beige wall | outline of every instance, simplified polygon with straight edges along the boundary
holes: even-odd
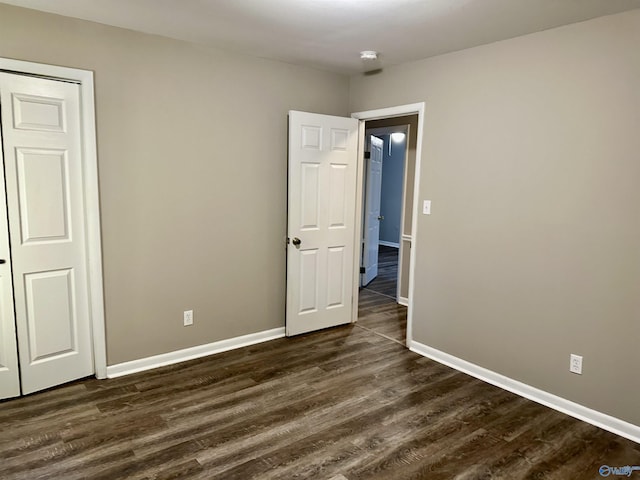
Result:
[[[287,110],[295,109],[342,115],[347,114],[349,78],[291,65],[201,48],[190,44],[82,21],[0,5],[0,56],[10,58],[93,70],[95,75],[98,147],[102,221],[108,363],[112,364],[269,329],[284,326]],[[182,311],[193,308],[195,317],[194,327],[182,327]]]
[[[419,215],[415,287],[414,340],[587,406],[640,425],[640,347],[640,54],[640,9],[388,69],[374,77],[352,77],[350,102],[352,112],[415,102],[427,102],[419,198],[433,200],[432,216]],[[569,353],[584,355],[584,375],[568,373]]]

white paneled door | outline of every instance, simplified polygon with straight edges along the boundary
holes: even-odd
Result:
[[[356,205],[356,183],[358,124],[356,119],[290,111],[289,117],[288,227],[286,332],[289,336],[351,322],[353,296]]]
[[[0,399],[20,396],[20,386],[14,314],[14,304],[11,271],[11,261],[6,203],[6,196],[2,195],[0,186]],[[4,185],[4,170],[0,168],[0,185]],[[3,151],[0,147],[0,159]]]
[[[86,234],[83,202],[80,121],[80,97],[78,84],[4,73],[0,73],[0,102],[2,126],[2,148],[6,195],[0,195],[0,210],[8,212],[10,251],[6,241],[6,220],[0,215],[1,258],[7,261],[0,266],[3,335],[11,333],[11,324],[15,321],[22,393],[26,394],[89,375],[94,372],[90,324],[86,253]],[[13,279],[14,313],[6,302],[10,297],[11,282],[10,271]],[[9,341],[3,337],[3,348],[11,348]]]
[[[363,260],[364,273],[361,274],[361,285],[365,286],[378,276],[378,259],[381,215],[381,200],[382,178],[383,152],[384,144],[383,140],[372,135],[370,138],[371,143],[370,156],[367,161],[366,174],[365,212],[364,219]]]

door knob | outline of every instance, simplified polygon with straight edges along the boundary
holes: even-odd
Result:
[[[297,247],[301,245],[301,241],[298,237],[294,237],[293,241],[292,239],[292,244]]]
[[[4,259],[0,259],[0,264],[5,264],[6,262],[6,260]]]
[[[378,220],[384,220],[384,216],[378,216]]]

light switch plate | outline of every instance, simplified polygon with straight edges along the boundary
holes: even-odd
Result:
[[[430,215],[431,213],[431,201],[429,200],[424,200],[423,205],[423,214],[426,215]]]

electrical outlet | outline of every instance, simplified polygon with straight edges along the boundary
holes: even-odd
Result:
[[[184,311],[183,320],[184,322],[184,326],[188,326],[193,325],[193,310],[186,310],[188,311]]]
[[[570,356],[570,369],[569,367],[570,372],[578,374],[582,374],[582,369],[583,357],[578,355],[572,354]]]

